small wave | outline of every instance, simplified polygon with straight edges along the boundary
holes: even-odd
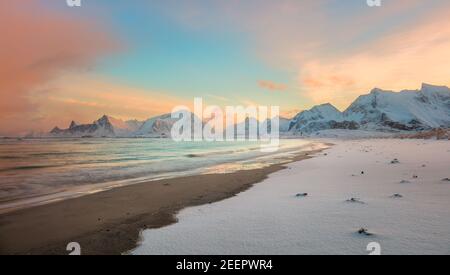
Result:
[[[60,156],[71,155],[78,154],[75,152],[53,152],[49,153],[33,153],[29,155],[35,157],[52,156]]]
[[[1,169],[0,170],[2,172],[10,171],[25,170],[29,170],[40,169],[49,168],[60,167],[60,165],[32,165],[30,166],[18,166],[9,168]]]
[[[249,148],[244,148],[232,150],[218,151],[212,151],[203,153],[191,154],[186,154],[185,156],[189,158],[196,158],[212,156],[217,155],[223,155],[248,152],[249,152],[261,149],[259,148],[261,147],[251,147]]]
[[[197,158],[202,156],[199,154],[188,154],[184,156],[187,156],[185,157],[192,158]]]
[[[18,156],[0,156],[0,159],[19,159],[22,157]]]

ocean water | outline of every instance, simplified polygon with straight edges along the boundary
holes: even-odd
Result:
[[[169,139],[80,139],[26,139],[22,140],[8,139],[0,140],[0,212],[4,212],[17,207],[47,202],[104,190],[118,186],[159,179],[204,173],[225,173],[237,170],[256,168],[287,160],[299,151],[308,149],[314,144],[304,140],[282,140],[278,151],[270,154],[261,152],[259,143],[246,141],[240,142],[175,142]]]

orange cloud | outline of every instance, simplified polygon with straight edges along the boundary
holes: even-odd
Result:
[[[376,87],[392,90],[413,89],[419,88],[422,82],[444,85],[450,85],[450,22],[446,13],[435,13],[428,19],[417,23],[414,27],[406,31],[394,33],[378,40],[357,52],[332,58],[324,59],[319,58],[303,63],[299,76],[299,80],[303,94],[316,103],[331,102],[341,109],[348,107],[349,102],[353,101],[357,96]]]
[[[38,86],[50,80],[55,76],[68,70],[80,70],[88,69],[97,58],[107,52],[118,49],[118,45],[105,32],[91,22],[79,21],[54,11],[44,10],[43,5],[32,1],[0,1],[0,34],[1,38],[0,59],[0,134],[13,133],[24,129],[36,119],[32,112],[39,107],[29,100],[30,93]]]
[[[303,79],[303,83],[309,87],[312,88],[316,88],[318,89],[326,87],[330,85],[336,85],[349,87],[355,83],[355,80],[351,78],[341,75],[331,74],[331,73],[328,75],[324,75],[320,77],[314,76],[307,76]],[[309,66],[313,67],[311,64]]]
[[[152,116],[170,112],[173,107],[180,105],[191,107],[192,102],[185,102],[175,98],[165,95],[166,93],[159,91],[151,91],[115,84],[110,80],[96,76],[83,74],[77,75],[72,74],[59,77],[41,86],[29,99],[34,104],[39,107],[36,111],[35,125],[28,125],[29,129],[37,131],[47,131],[56,126],[65,127],[74,119],[81,123],[91,122],[104,114],[124,120],[133,119],[145,120]]]
[[[264,80],[260,80],[258,83],[258,84],[261,88],[266,89],[270,91],[283,91],[287,89],[287,87],[285,84],[277,83],[270,81]]]

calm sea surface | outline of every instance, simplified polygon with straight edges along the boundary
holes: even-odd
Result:
[[[35,204],[95,192],[114,187],[146,181],[174,177],[204,173],[225,173],[243,169],[249,169],[261,167],[287,160],[299,151],[308,149],[315,144],[304,140],[281,140],[280,150],[275,153],[261,153],[260,143],[247,141],[241,142],[175,142],[169,139],[28,139],[23,140],[3,139],[0,143],[0,211],[25,204]]]

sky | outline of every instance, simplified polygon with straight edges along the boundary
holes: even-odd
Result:
[[[369,7],[365,0],[135,0],[82,0],[82,7],[68,7],[65,0],[33,0],[29,1],[0,1],[0,135],[17,135],[35,131],[48,131],[55,126],[66,128],[72,119],[82,123],[92,122],[105,114],[121,119],[146,119],[153,116],[168,113],[177,105],[191,106],[195,97],[202,97],[206,105],[257,105],[280,106],[282,116],[291,117],[300,111],[322,103],[331,103],[342,111],[358,96],[376,87],[391,90],[418,89],[423,82],[450,87],[450,0],[382,0],[381,7]]]

